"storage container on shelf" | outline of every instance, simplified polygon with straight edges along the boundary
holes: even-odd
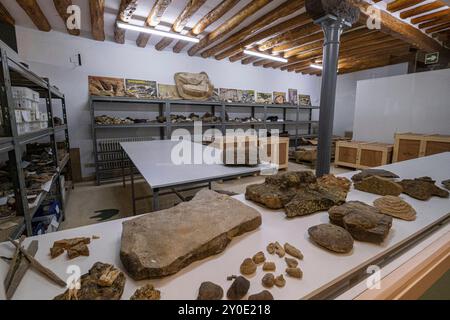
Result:
[[[25,99],[33,101],[39,103],[40,100],[39,93],[30,89],[26,87],[12,87],[12,94],[14,99]]]

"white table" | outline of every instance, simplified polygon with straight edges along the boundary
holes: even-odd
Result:
[[[353,252],[349,254],[334,254],[317,246],[309,240],[307,229],[314,225],[328,222],[328,214],[324,212],[288,220],[282,210],[268,210],[246,200],[242,194],[238,199],[261,212],[263,224],[259,229],[234,239],[222,253],[194,263],[174,275],[161,279],[135,282],[128,276],[122,299],[128,299],[138,287],[151,282],[162,292],[162,299],[195,299],[200,285],[203,281],[212,281],[222,286],[226,292],[231,283],[226,280],[228,275],[239,274],[239,265],[246,257],[250,257],[260,250],[264,251],[269,242],[277,241],[281,243],[288,242],[301,249],[305,257],[299,264],[305,275],[301,280],[286,277],[287,283],[283,289],[276,288],[270,289],[275,299],[296,299],[317,297],[370,264],[376,262],[407,242],[424,234],[432,227],[436,228],[426,237],[404,251],[403,255],[390,262],[388,266],[424,247],[424,243],[437,234],[450,233],[450,199],[446,199],[434,197],[428,201],[421,201],[402,195],[417,211],[417,219],[411,222],[394,219],[392,228],[386,240],[380,245],[355,241]],[[26,239],[26,246],[33,239],[39,240],[39,250],[36,257],[40,262],[49,267],[63,279],[67,278],[66,270],[69,265],[78,265],[84,274],[98,261],[113,264],[125,271],[119,257],[120,245],[123,219]],[[402,178],[413,178],[428,175],[439,182],[450,177],[450,152],[429,157],[417,159],[389,165],[383,167],[396,173]],[[51,299],[64,290],[50,283],[35,271],[31,270],[25,275],[13,299]],[[100,240],[94,240],[90,245],[91,256],[77,258],[69,262],[64,255],[50,261],[49,249],[56,239],[100,235]],[[378,196],[352,189],[347,200],[359,200],[371,204]],[[264,290],[261,283],[263,272],[260,267],[251,279],[250,295]],[[284,273],[285,262],[277,257],[266,254],[268,258],[276,263],[277,267],[276,275]],[[12,245],[3,242],[0,246],[0,256],[11,256],[13,251]],[[348,287],[348,295],[342,295],[347,299],[351,299],[358,295],[362,289]],[[0,276],[5,277],[8,268],[7,264],[0,260]],[[0,281],[0,299],[4,298],[3,281]],[[354,173],[349,173],[342,176],[350,177]],[[383,268],[387,272],[394,268]]]
[[[199,154],[218,152],[217,149],[197,143],[193,143],[185,140],[183,142],[166,140],[158,140],[158,141],[124,142],[120,144],[128,157],[152,189],[153,211],[159,210],[159,194],[162,189],[172,189],[200,183],[208,183],[211,189],[211,182],[214,181],[246,175],[262,171],[260,166],[249,167],[241,166],[225,166],[221,164],[208,164],[196,162],[193,157],[194,153]],[[186,150],[191,150],[192,157],[192,164],[175,164],[172,160],[171,156],[174,148],[181,143]],[[135,201],[147,198],[135,198],[134,191],[134,183],[133,170],[130,170],[131,174],[133,213],[135,213]]]

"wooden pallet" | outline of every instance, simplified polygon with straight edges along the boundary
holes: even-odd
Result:
[[[358,169],[365,169],[385,165],[391,163],[393,145],[375,142],[347,141],[338,141],[336,144],[335,161],[335,165],[338,166],[348,167]]]
[[[417,158],[450,151],[450,135],[426,134],[404,133],[395,134],[395,140],[393,158],[393,162],[403,161]]]

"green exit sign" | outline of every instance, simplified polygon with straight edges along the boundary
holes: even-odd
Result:
[[[436,53],[430,53],[425,55],[425,64],[429,65],[430,64],[434,64],[438,63],[439,59],[439,52],[434,52]]]

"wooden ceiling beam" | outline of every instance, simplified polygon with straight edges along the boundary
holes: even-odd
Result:
[[[236,55],[230,57],[229,60],[231,62],[235,62],[242,59],[246,56],[243,52],[239,52],[241,53],[237,53]]]
[[[450,15],[445,17],[439,18],[422,23],[418,25],[418,28],[423,29],[431,27],[436,26],[443,23],[448,22],[450,21]]]
[[[188,54],[191,56],[195,55],[196,53],[205,48],[211,44],[219,40],[225,36],[234,29],[245,20],[259,10],[271,2],[271,0],[253,0],[232,17],[214,30],[201,39],[200,42],[195,45],[188,50]]]
[[[265,27],[288,15],[289,15],[300,9],[304,6],[304,1],[290,1],[288,0],[273,10],[259,18],[255,21],[246,27],[234,34],[224,41],[203,52],[202,55],[205,58],[215,55],[226,49],[235,45],[246,38]]]
[[[188,36],[195,37],[202,33],[207,27],[215,22],[219,19],[226,13],[234,7],[240,0],[224,0],[214,8],[207,14],[189,31]],[[188,42],[186,41],[179,40],[173,48],[173,52],[177,53],[181,52],[182,49],[188,45]]]
[[[261,59],[255,56],[247,56],[247,57],[241,60],[241,63],[245,65],[247,65],[254,62],[259,59]]]
[[[138,0],[121,0],[116,20],[119,21],[127,23],[129,22],[133,15],[136,10],[138,4]],[[114,37],[116,43],[123,44],[125,43],[125,29],[118,28],[116,24],[114,27],[115,28]]]
[[[0,21],[1,21],[7,24],[14,26],[15,24],[15,20],[10,14],[6,8],[4,7],[2,3],[0,3]]]
[[[271,53],[274,54],[287,51],[301,46],[307,44],[323,39],[323,32],[317,32],[319,33],[312,34],[308,36],[304,37],[301,38],[294,41],[288,42],[286,43],[275,47],[270,50]]]
[[[447,29],[450,28],[450,22],[445,23],[441,24],[438,25],[425,30],[426,33],[429,34],[442,31]]]
[[[171,31],[175,33],[180,33],[184,28],[190,19],[207,0],[190,0],[174,22],[172,26]],[[173,42],[174,40],[173,38],[165,37],[159,41],[155,46],[156,50],[161,51]]]
[[[37,2],[36,0],[16,0],[16,1],[29,17],[37,28],[41,31],[47,32],[51,31],[51,26],[41,8]]]
[[[161,19],[169,5],[171,4],[172,0],[156,0],[144,24],[147,27],[155,27],[160,23]],[[150,34],[144,33],[140,33],[137,38],[136,43],[138,47],[145,48],[150,38]]]
[[[450,9],[445,9],[443,10],[438,11],[431,13],[422,15],[418,17],[412,18],[411,21],[412,24],[416,24],[427,21],[442,17],[446,17],[446,16],[450,15]]]
[[[402,55],[396,56],[382,56],[374,59],[370,61],[363,61],[356,63],[350,67],[344,67],[339,70],[339,75],[360,71],[390,65],[396,64],[409,61],[415,57],[415,53],[407,53]]]
[[[396,0],[387,4],[387,10],[391,12],[396,12],[413,6],[421,3],[425,1],[426,0]]]
[[[55,8],[66,26],[68,33],[75,36],[79,36],[80,34],[80,30],[78,29],[71,29],[67,28],[67,21],[70,15],[67,12],[67,8],[73,4],[71,0],[53,0],[53,1]]]
[[[253,66],[263,66],[264,64],[272,62],[272,60],[264,59],[260,59],[262,60],[259,60],[253,63]]]
[[[400,13],[400,18],[404,19],[428,12],[432,10],[438,9],[443,7],[446,4],[440,1],[435,1],[430,3],[429,3],[407,10]]]
[[[101,41],[105,41],[104,20],[105,0],[89,0],[90,15],[92,35],[94,40]]]

